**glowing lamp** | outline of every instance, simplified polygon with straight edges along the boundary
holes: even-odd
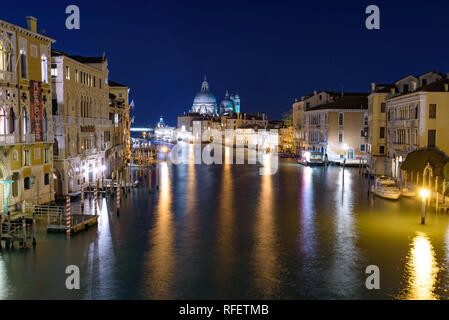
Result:
[[[429,198],[430,194],[429,190],[424,188],[422,188],[419,193],[421,198],[422,198],[423,202],[424,201],[428,198]]]

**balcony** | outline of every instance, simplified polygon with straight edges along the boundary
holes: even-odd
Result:
[[[0,70],[0,81],[2,81],[12,83],[16,83],[16,74],[13,72],[11,72]]]
[[[3,134],[1,135],[0,136],[0,146],[11,145],[18,143],[19,143],[19,139],[18,135],[14,134]]]
[[[32,144],[38,142],[42,142],[53,143],[54,141],[54,135],[51,133],[44,133],[43,132],[41,141],[36,141],[36,134],[26,134],[22,135],[22,143],[28,144]]]

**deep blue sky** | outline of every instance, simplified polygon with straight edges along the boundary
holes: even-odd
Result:
[[[218,101],[222,100],[226,89],[240,94],[243,112],[267,112],[271,119],[280,118],[282,112],[288,110],[296,97],[318,90],[368,91],[372,82],[384,83],[394,81],[408,74],[418,74],[433,70],[448,72],[449,46],[449,1],[406,1],[402,0],[386,1],[299,1],[250,1],[246,0],[226,1],[202,0],[96,1],[43,1],[2,2],[1,19],[20,25],[26,26],[25,16],[32,15],[38,18],[38,30],[57,40],[54,48],[73,54],[100,56],[105,49],[109,61],[110,79],[131,86],[131,98],[135,100],[136,125],[155,124],[162,113],[169,124],[176,125],[176,115],[188,111],[205,75]],[[365,28],[365,7],[371,4],[379,5],[381,12],[381,31],[370,31]],[[81,30],[65,30],[65,7],[70,4],[78,4],[81,12]]]

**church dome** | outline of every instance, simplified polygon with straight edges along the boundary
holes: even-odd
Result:
[[[203,114],[212,114],[216,113],[217,102],[215,96],[211,93],[209,89],[209,85],[206,79],[206,77],[202,84],[201,90],[195,97],[193,102],[192,111],[195,112]]]
[[[212,93],[208,92],[199,92],[195,97],[193,102],[194,106],[196,104],[208,104],[213,103],[211,104],[216,104],[216,100],[214,95]]]
[[[221,102],[220,107],[221,113],[233,112],[235,108],[234,107],[234,103],[230,97],[228,92],[227,90],[224,100]]]

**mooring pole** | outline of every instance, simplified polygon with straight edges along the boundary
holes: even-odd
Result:
[[[94,214],[97,215],[97,207],[98,191],[96,187],[94,190]]]
[[[421,224],[424,225],[425,223],[425,214],[426,202],[425,198],[423,198],[422,203],[422,209],[421,220]]]
[[[22,219],[23,236],[23,248],[26,248],[26,220],[24,216]]]
[[[70,239],[71,233],[71,210],[70,201],[70,197],[67,196],[66,199],[66,234],[68,239]]]
[[[121,190],[120,189],[120,185],[118,185],[117,188],[117,197],[116,201],[117,207],[117,215],[121,214],[120,213],[119,210],[120,212],[120,194]]]
[[[32,217],[33,217],[32,224],[32,238],[33,236],[32,245],[35,246],[36,246],[36,237],[35,222],[34,211]]]

